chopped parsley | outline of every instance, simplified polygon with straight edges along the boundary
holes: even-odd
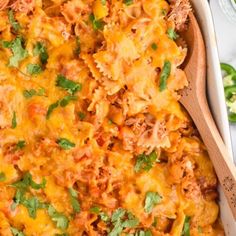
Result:
[[[158,48],[156,43],[152,43],[151,48],[156,51],[157,49]]]
[[[157,204],[161,202],[162,197],[156,192],[150,192],[152,191],[146,193],[145,204],[144,209],[146,213],[151,213],[153,209]]]
[[[169,61],[165,61],[164,64],[163,68],[161,72],[160,79],[160,91],[162,91],[166,89],[167,85],[167,81],[170,75],[171,71],[171,63]]]
[[[57,140],[57,142],[60,147],[65,150],[68,150],[74,147],[75,147],[75,143],[73,143],[67,139],[65,138],[61,138]]]
[[[92,26],[95,31],[99,30],[103,30],[104,27],[104,23],[101,19],[97,20],[94,15],[95,14],[90,14],[89,19],[89,20],[92,24]]]
[[[60,87],[67,91],[69,94],[74,95],[76,92],[81,91],[82,87],[82,85],[66,78],[66,77],[62,75],[58,75],[56,81],[56,86]]]
[[[50,119],[49,118],[54,109],[56,109],[59,105],[59,101],[56,102],[50,105],[47,111],[46,118],[46,119]]]
[[[44,88],[40,88],[37,92],[35,89],[25,90],[23,92],[23,96],[27,99],[29,99],[33,97],[34,96],[45,96],[45,90]]]
[[[18,67],[19,63],[28,56],[28,52],[27,50],[23,48],[23,39],[20,37],[16,37],[13,41],[7,42],[8,41],[3,41],[3,47],[11,49],[13,54],[9,59],[9,63],[8,64],[9,67]]]
[[[78,192],[72,188],[69,188],[70,199],[72,207],[74,211],[74,213],[79,213],[80,211],[80,204],[78,200]]]
[[[123,0],[123,3],[128,6],[129,6],[133,4],[133,0]]]
[[[78,112],[78,117],[79,115],[80,120],[84,120],[86,116],[86,114],[82,112]]]
[[[59,212],[57,212],[55,208],[51,205],[49,205],[48,208],[48,213],[52,220],[56,225],[57,228],[59,228],[63,230],[67,229],[69,224],[69,219],[63,214]]]
[[[18,143],[16,144],[16,148],[17,150],[22,149],[25,147],[26,143],[24,140],[22,140],[18,141]]]
[[[73,96],[69,95],[67,96],[65,96],[65,97],[61,99],[59,103],[61,107],[64,107],[68,105],[70,101],[75,101],[79,98],[77,96]]]
[[[46,64],[49,56],[48,55],[47,49],[45,45],[41,42],[37,42],[35,46],[34,45],[33,54],[34,56],[38,56],[39,55],[40,60],[42,64]]]
[[[15,20],[13,10],[12,9],[8,11],[8,19],[11,25],[15,32],[19,31],[20,29],[21,28],[19,23],[17,23],[19,22]]]
[[[158,158],[157,160],[157,155],[155,151],[152,152],[152,153],[148,155],[144,154],[138,155],[136,161],[134,168],[135,173],[136,172],[139,172],[143,170],[145,171],[149,171],[154,165],[157,162],[159,162]]]
[[[139,220],[131,213],[122,208],[118,208],[118,209],[114,211],[112,215],[111,220],[113,227],[114,228],[110,231],[108,235],[111,236],[119,236],[125,228],[134,228],[139,225]]]
[[[6,176],[4,172],[0,172],[0,182],[2,182],[6,180]]]
[[[183,227],[181,236],[190,236],[190,222],[191,218],[188,216],[185,217],[184,226]]]
[[[25,234],[21,231],[16,228],[12,227],[11,228],[10,226],[11,232],[13,235],[14,236],[25,236]]]
[[[31,75],[35,75],[39,74],[43,71],[41,66],[38,64],[28,64],[27,67],[27,72]]]
[[[14,110],[12,120],[12,125],[11,126],[14,130],[17,126],[17,121],[16,117],[16,113]]]
[[[97,206],[94,206],[90,208],[90,212],[94,214],[99,215],[102,221],[107,222],[110,220],[109,216],[104,212]]]
[[[175,40],[180,36],[175,32],[176,31],[172,28],[170,28],[167,30],[167,34],[170,39]]]

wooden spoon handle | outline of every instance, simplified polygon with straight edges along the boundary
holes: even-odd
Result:
[[[193,99],[189,98],[195,102],[183,104],[188,106],[186,108],[190,114],[201,136],[203,141],[207,148],[210,157],[220,182],[225,195],[228,201],[228,203],[231,209],[235,220],[236,220],[236,168],[234,164],[231,160],[230,155],[221,137],[213,119],[208,106],[205,96],[202,94]]]

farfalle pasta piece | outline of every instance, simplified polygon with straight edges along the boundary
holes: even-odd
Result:
[[[12,1],[12,5],[11,3],[10,6],[13,10],[25,13],[28,13],[33,11],[35,7],[36,1],[37,0],[17,0],[13,2]]]
[[[4,10],[7,6],[10,0],[0,0],[0,10]]]

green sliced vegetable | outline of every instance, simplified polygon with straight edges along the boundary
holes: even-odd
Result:
[[[95,31],[99,30],[103,30],[104,26],[104,23],[101,19],[97,20],[94,15],[95,14],[90,14],[89,19],[89,20],[92,24],[93,28]]]
[[[64,107],[68,105],[70,101],[75,101],[79,98],[76,96],[75,96],[70,95],[66,96],[59,101],[61,102],[59,102],[61,107]]]
[[[38,56],[39,55],[40,60],[42,64],[46,64],[49,56],[48,55],[47,49],[45,45],[41,42],[37,42],[35,46],[34,45],[33,54],[34,56]]]
[[[49,118],[54,109],[56,109],[59,105],[59,101],[58,101],[54,103],[49,106],[46,116],[46,119],[50,119]]]
[[[66,78],[66,77],[62,75],[58,75],[56,81],[56,86],[60,87],[66,90],[69,94],[74,95],[76,92],[81,91],[82,87],[82,85]]]
[[[144,209],[146,213],[151,213],[153,209],[157,204],[161,202],[162,198],[157,192],[150,192],[152,191],[146,193],[145,201],[145,204]]]
[[[230,65],[226,63],[221,63],[220,66],[221,64],[221,69],[226,72],[227,76],[228,75],[236,73],[236,71],[233,66]]]
[[[136,163],[134,167],[134,171],[137,172],[139,172],[143,170],[145,171],[149,171],[154,165],[156,163],[160,161],[157,159],[157,155],[155,151],[152,152],[152,153],[148,155],[142,154],[137,156]]]
[[[236,123],[236,114],[234,113],[229,113],[228,117],[230,122],[235,123]]]
[[[6,180],[6,176],[4,172],[0,172],[0,182],[2,182]]]
[[[27,67],[27,72],[31,75],[37,75],[41,73],[43,71],[41,66],[37,64],[28,64]]]
[[[34,96],[45,96],[45,90],[44,88],[40,88],[38,91],[38,93],[35,89],[25,90],[23,92],[23,96],[27,99],[29,99],[33,97]]]
[[[57,140],[57,142],[60,147],[65,150],[68,150],[74,147],[75,147],[75,143],[73,143],[67,139],[65,138],[61,138]]]
[[[14,110],[13,115],[11,128],[12,127],[14,130],[17,126],[17,121],[16,117],[16,113]]]
[[[172,28],[170,28],[167,30],[167,34],[170,39],[175,40],[180,36],[175,32],[176,31]]]
[[[183,227],[181,236],[190,236],[190,222],[191,218],[188,216],[185,217],[184,226]]]
[[[79,213],[81,209],[80,208],[80,204],[78,200],[78,192],[72,188],[69,188],[70,199],[72,207],[74,211],[74,213]]]
[[[167,85],[167,81],[170,75],[171,71],[171,62],[167,61],[165,61],[163,68],[161,72],[160,79],[160,91],[162,91],[166,89]]]
[[[232,85],[234,86],[229,86],[225,87],[224,91],[225,89],[225,96],[228,101],[232,96],[236,94],[236,85]]]
[[[15,32],[19,31],[21,27],[20,26],[19,22],[15,20],[13,11],[11,8],[8,12],[8,19],[11,25]]]
[[[13,235],[14,236],[25,236],[25,234],[21,231],[16,228],[12,227],[10,227],[11,231]]]

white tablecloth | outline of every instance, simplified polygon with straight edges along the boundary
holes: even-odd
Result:
[[[230,64],[236,67],[236,26],[235,24],[230,22],[224,14],[219,4],[219,0],[211,0],[210,5],[212,10],[213,18],[215,26],[219,55],[221,62],[225,62]],[[236,161],[236,125],[231,125],[230,127],[234,157],[235,163]]]

